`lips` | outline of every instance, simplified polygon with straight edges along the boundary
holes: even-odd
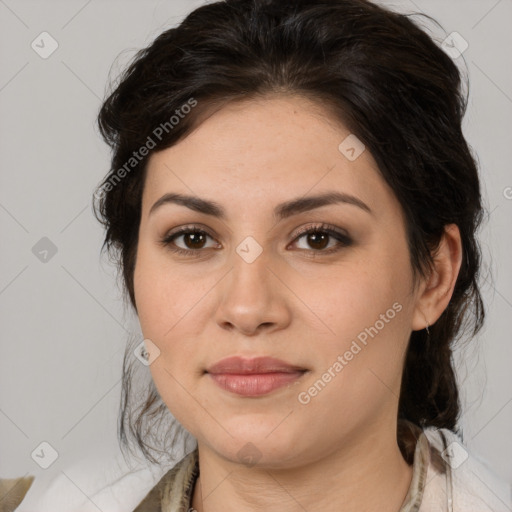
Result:
[[[207,369],[207,373],[214,374],[252,374],[275,373],[293,373],[306,371],[306,369],[298,366],[292,365],[281,360],[269,357],[260,357],[249,359],[236,356],[223,359]]]
[[[278,359],[267,357],[248,359],[235,356],[222,360],[210,367],[206,372],[210,376],[214,383],[222,389],[244,397],[256,397],[267,394],[279,388],[295,382],[303,376],[307,369],[287,363]]]

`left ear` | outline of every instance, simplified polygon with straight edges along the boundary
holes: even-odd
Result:
[[[422,283],[413,315],[412,324],[412,330],[420,330],[436,322],[448,305],[452,296],[462,261],[462,245],[459,228],[456,224],[445,225],[445,231],[440,241],[438,248],[433,256],[433,268],[427,279]]]

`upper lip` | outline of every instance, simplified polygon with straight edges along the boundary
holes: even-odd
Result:
[[[306,371],[306,369],[272,357],[265,357],[245,358],[237,356],[233,356],[221,360],[206,369],[207,373],[218,374],[250,374],[273,373],[293,373],[299,371]]]

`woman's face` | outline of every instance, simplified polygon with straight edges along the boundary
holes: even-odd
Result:
[[[144,338],[151,340],[148,351],[159,354],[149,368],[162,399],[179,422],[197,439],[200,447],[231,461],[256,461],[270,467],[292,467],[347,448],[356,436],[368,436],[396,422],[403,358],[417,310],[418,295],[414,290],[403,216],[397,199],[380,175],[372,155],[342,126],[327,118],[329,114],[304,98],[292,95],[230,104],[203,122],[198,129],[175,146],[150,156],[143,197],[134,284],[137,309]],[[227,366],[214,376],[213,364],[234,355],[242,358],[273,357],[293,367],[268,366],[260,368],[247,361],[242,369]],[[171,201],[158,201],[168,193],[195,197],[186,204]],[[326,194],[339,194],[337,202],[319,200]],[[317,234],[300,233],[317,226]],[[170,237],[183,227],[187,232]]]

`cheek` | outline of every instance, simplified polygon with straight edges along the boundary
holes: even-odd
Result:
[[[408,307],[393,294],[366,301],[358,301],[356,296],[344,303],[346,310],[340,309],[330,324],[337,336],[330,335],[320,340],[315,355],[316,363],[314,375],[297,392],[297,399],[300,404],[298,417],[307,419],[309,432],[323,431],[327,437],[349,435],[351,430],[382,420],[382,416],[394,410],[400,391],[403,360],[408,338]]]
[[[412,299],[411,291],[412,285],[412,273],[405,248],[389,248],[389,251],[359,253],[346,264],[334,266],[328,270],[321,269],[312,274],[302,283],[304,287],[302,294],[307,297],[307,304],[323,322],[318,325],[334,343],[339,339],[342,347],[348,340],[356,338],[360,333],[363,340],[368,329],[374,332],[375,325],[384,338],[392,337],[397,332],[403,331],[407,322],[401,321],[407,316]]]
[[[168,257],[159,251],[142,244],[139,250],[134,276],[134,289],[139,321],[144,338],[151,340],[160,350],[159,356],[150,367],[157,385],[159,381],[165,380],[167,386],[175,387],[169,373],[182,380],[179,376],[184,370],[199,366],[202,362],[198,342],[205,337],[203,333],[205,322],[213,315],[210,310],[205,309],[208,302],[207,292],[215,286],[216,278],[211,271],[208,275],[203,275],[193,270],[186,272],[175,265],[170,265]]]
[[[163,401],[174,416],[187,430],[194,432],[195,418],[200,418],[204,412],[190,396],[198,396],[196,381],[192,374],[192,361],[197,362],[197,345],[193,345],[199,334],[192,316],[198,312],[192,307],[197,301],[197,290],[178,273],[165,268],[166,264],[159,255],[142,246],[138,254],[137,263],[134,274],[134,289],[139,321],[144,338],[150,340],[159,348],[159,355],[148,368],[156,388]]]
[[[195,290],[182,275],[173,268],[169,267],[168,259],[163,255],[143,242],[139,246],[137,257],[137,262],[134,273],[134,290],[139,320],[144,336],[161,343],[171,334],[174,328],[186,315],[193,305]]]
[[[353,264],[339,269],[331,279],[326,279],[322,287],[317,286],[307,301],[323,320],[322,331],[326,333],[324,337],[319,339],[319,354],[322,362],[318,369],[321,381],[319,387],[328,381],[329,392],[325,393],[324,400],[351,403],[350,407],[357,409],[358,405],[369,404],[374,400],[376,408],[379,401],[398,393],[401,379],[402,363],[410,332],[410,320],[413,308],[412,276],[407,249],[404,242],[367,258],[361,257]]]

